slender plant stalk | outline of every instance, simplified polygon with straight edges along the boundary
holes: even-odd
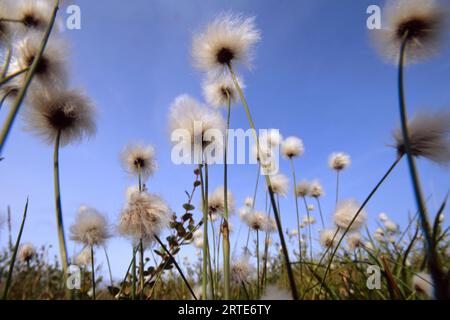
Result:
[[[298,300],[298,294],[294,276],[292,269],[286,244],[282,228],[281,222],[276,205],[276,203],[269,176],[266,175],[265,178],[267,187],[269,191],[271,203],[273,209],[279,235],[288,276],[292,295],[294,300]],[[239,83],[231,65],[232,64],[228,64],[228,68],[232,77],[232,79],[241,99],[243,105],[246,113],[247,118],[256,140],[257,145],[257,149],[259,152],[259,140],[257,135],[256,130],[250,111],[249,107]]]
[[[320,197],[316,197],[316,199],[319,210],[322,226],[323,229],[325,229],[325,227],[323,215],[321,205],[319,198]]]
[[[192,296],[195,300],[198,300],[192,288],[186,278],[182,270],[170,251],[169,251],[159,238],[160,237],[156,236],[154,237],[164,250],[169,256],[171,260],[177,269],[182,279],[186,285]]]
[[[107,252],[107,250],[105,246],[103,246],[104,251],[107,262],[108,269],[110,281],[111,289],[114,285],[112,273],[110,261],[109,256]]]
[[[92,282],[93,295],[92,298],[94,300],[96,300],[96,290],[95,273],[94,255],[94,251],[93,246],[90,246],[91,256],[91,260]]]
[[[339,186],[340,170],[336,170],[336,198],[335,202],[336,206],[337,206],[339,199]]]
[[[140,262],[139,272],[140,290],[140,299],[143,300],[144,298],[144,248],[142,239],[141,238],[139,242]]]
[[[25,68],[17,71],[7,76],[0,80],[0,87],[18,76],[28,71],[29,69],[29,67],[27,67]]]
[[[133,248],[132,253],[133,251],[132,264],[132,300],[135,300],[136,298],[136,282],[137,278],[136,273],[136,255],[138,248],[134,248],[134,245]]]
[[[60,145],[61,131],[59,131],[56,137],[54,145],[53,165],[54,173],[54,182],[55,204],[58,235],[60,252],[64,274],[66,274],[68,267],[68,257],[66,243],[65,239],[63,217],[61,199],[60,181],[59,172],[59,151]]]
[[[230,93],[226,89],[227,99],[227,124],[225,134],[224,159],[224,219],[222,227],[223,241],[223,257],[224,279],[224,296],[225,300],[230,300],[230,284],[231,280],[230,275],[230,249],[229,228],[229,224],[228,195],[228,173],[227,171],[228,167],[227,163],[228,145],[228,133],[230,125],[231,109],[231,100]]]
[[[59,0],[55,0],[55,3],[50,22],[44,34],[42,43],[38,50],[36,55],[24,81],[24,85],[20,90],[13,104],[4,124],[0,132],[0,156],[11,128],[14,121],[16,117],[20,107],[25,97],[27,90],[30,85],[36,71],[45,49],[52,30],[54,25],[59,7]]]
[[[259,249],[259,232],[260,231],[256,230],[256,250],[257,268],[257,281],[256,285],[257,291],[257,299],[259,299],[260,293],[260,268]]]
[[[207,300],[207,276],[208,270],[207,272],[208,265],[207,267],[208,260],[207,262],[208,256],[208,226],[207,228],[208,222],[208,216],[207,197],[205,193],[205,188],[203,176],[202,171],[202,165],[199,165],[200,176],[202,189],[202,200],[203,222],[204,227],[203,232],[203,249],[202,272],[202,300]]]
[[[414,157],[411,151],[410,137],[408,130],[408,121],[405,98],[404,87],[404,64],[406,48],[408,43],[408,30],[403,36],[400,52],[398,76],[399,104],[401,125],[405,151],[414,191],[415,198],[419,213],[421,224],[425,239],[426,251],[428,254],[428,265],[435,287],[435,294],[438,299],[449,299],[450,296],[448,279],[441,267],[441,263],[436,248],[436,243],[431,230],[431,226],[427,209],[425,203],[419,176]]]
[[[23,230],[27,214],[28,206],[28,197],[25,206],[23,217],[21,225],[14,249],[11,259],[8,273],[4,289],[2,299],[6,301],[8,294],[10,285],[11,285],[12,276],[15,262]]]
[[[319,295],[326,278],[331,265],[335,255],[338,250],[340,245],[356,219],[373,196],[386,179],[398,164],[402,157],[398,157],[391,166],[375,187],[370,193],[364,201],[350,222],[348,226],[344,231],[339,240],[332,253],[330,258],[322,280],[319,292]]]
[[[295,167],[293,158],[291,156],[290,160],[292,172],[293,180],[293,184],[294,196],[296,212],[297,223],[298,239],[299,258],[300,264],[300,269],[301,267],[302,259],[301,240],[301,236],[300,219],[298,203],[298,198],[296,192],[296,185],[297,187],[296,178]],[[301,279],[302,277],[302,271],[301,273]]]
[[[312,238],[311,226],[310,219],[310,214],[308,208],[307,201],[306,203],[306,199],[303,195],[302,197],[304,202],[306,213],[307,213],[308,225],[309,238],[310,246],[309,244],[310,250],[310,257],[312,263],[313,259]]]

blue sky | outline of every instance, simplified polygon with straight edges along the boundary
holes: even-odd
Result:
[[[191,66],[190,51],[192,35],[220,12],[229,11],[256,16],[256,23],[262,34],[262,42],[257,46],[254,67],[251,71],[240,69],[246,84],[246,93],[256,124],[260,128],[279,128],[284,136],[296,135],[304,140],[306,150],[305,155],[296,161],[298,180],[319,178],[324,186],[323,210],[329,225],[334,203],[335,174],[327,166],[329,153],[342,150],[352,156],[352,166],[342,174],[341,197],[363,200],[394,160],[395,152],[390,146],[392,129],[399,123],[396,84],[396,67],[383,63],[372,46],[366,24],[368,6],[383,1],[267,0],[216,1],[135,0],[126,2],[119,0],[79,0],[83,29],[63,32],[71,47],[70,65],[72,86],[85,88],[99,109],[98,132],[95,137],[78,145],[65,147],[61,152],[61,180],[63,208],[66,230],[73,221],[78,207],[85,203],[105,213],[112,223],[116,222],[124,202],[124,189],[135,182],[121,168],[119,154],[127,143],[141,141],[155,146],[160,169],[148,183],[149,189],[165,198],[174,211],[180,212],[185,199],[184,190],[189,189],[193,179],[191,166],[174,166],[170,159],[170,143],[167,122],[169,106],[176,96],[187,93],[201,99],[202,75]],[[29,214],[22,240],[39,244],[53,244],[58,253],[53,196],[52,148],[23,130],[23,122],[18,119],[3,154],[7,158],[0,164],[0,212],[5,212],[8,204],[13,210],[14,232],[18,227],[26,197],[30,198]],[[450,45],[446,42],[439,57],[407,69],[406,76],[407,103],[411,114],[418,109],[441,110],[450,108],[450,73]],[[415,210],[406,162],[402,162],[367,207],[370,228],[376,227],[375,220],[379,212],[385,212],[404,227],[408,212]],[[429,204],[430,211],[435,212],[449,188],[450,170],[419,160],[419,167],[426,195],[431,197]],[[253,192],[256,165],[231,165],[229,188],[235,195],[238,206]],[[108,244],[115,277],[122,277],[129,261],[130,243],[124,238],[114,238]],[[292,192],[280,203],[284,226],[295,227],[295,212]],[[243,107],[239,106],[232,111],[232,127],[248,129]],[[212,188],[222,184],[222,166],[212,168]],[[261,187],[256,207],[263,210],[264,193]],[[283,160],[281,171],[290,176],[289,163]],[[69,253],[77,252],[81,247],[69,242]],[[7,242],[6,232],[1,230],[0,239],[2,246]],[[4,119],[6,111],[1,110],[0,121]],[[181,254],[192,254],[194,250],[189,249]],[[238,218],[232,218],[237,230]]]

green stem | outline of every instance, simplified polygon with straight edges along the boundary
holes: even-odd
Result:
[[[144,298],[144,251],[143,242],[141,238],[139,242],[140,261],[139,272],[140,290],[140,300],[143,300]]]
[[[68,257],[66,244],[64,230],[63,216],[62,212],[61,195],[60,185],[59,168],[59,149],[60,145],[61,131],[59,131],[56,137],[54,145],[53,165],[54,173],[54,184],[55,202],[56,216],[58,235],[60,252],[64,274],[66,274],[68,267]]]
[[[293,180],[293,184],[294,196],[296,212],[297,223],[298,239],[299,257],[300,265],[300,269],[301,267],[302,260],[301,239],[300,216],[299,213],[298,198],[296,192],[296,184],[297,186],[296,179],[296,175],[294,162],[292,157],[290,157],[291,168],[292,172]],[[302,274],[301,272],[301,276],[302,278]]]
[[[195,300],[198,300],[192,288],[186,278],[182,270],[170,251],[169,251],[159,238],[160,237],[156,236],[154,237],[164,250],[169,256],[171,260],[177,269],[182,279],[186,285],[192,296]]]
[[[6,301],[8,294],[11,283],[14,266],[22,234],[26,218],[28,207],[28,198],[27,198],[22,221],[18,236],[15,245],[13,253],[11,259],[8,273],[4,289],[2,299]]]
[[[257,289],[257,299],[259,299],[260,293],[260,270],[259,251],[259,232],[260,231],[256,230],[256,250],[257,268],[257,281],[256,285]]]
[[[108,270],[109,272],[110,284],[112,288],[114,285],[112,273],[110,261],[109,256],[108,254],[105,246],[103,246],[104,251],[107,262]]]
[[[310,214],[308,208],[307,201],[306,203],[306,199],[303,195],[302,199],[303,198],[304,203],[307,215],[308,223],[309,240],[310,244],[309,246],[310,248],[310,256],[311,262],[313,261],[313,257],[312,238],[311,226],[310,219]]]
[[[441,263],[437,252],[435,240],[432,236],[431,225],[430,225],[428,212],[425,203],[419,176],[414,157],[411,151],[410,136],[409,137],[408,123],[404,90],[404,64],[406,48],[409,39],[407,30],[403,36],[400,52],[398,77],[399,105],[401,121],[402,134],[404,142],[404,147],[414,191],[416,203],[418,208],[422,229],[424,233],[428,256],[428,265],[435,287],[435,294],[437,299],[448,299],[450,296],[448,279],[441,267]]]
[[[325,229],[325,227],[323,215],[321,206],[320,202],[319,197],[316,197],[317,204],[319,209],[320,216],[321,218],[322,228]]]
[[[24,81],[24,85],[19,92],[13,105],[1,130],[0,135],[0,153],[1,155],[6,140],[8,136],[13,123],[16,117],[20,107],[25,97],[27,90],[30,85],[36,71],[45,49],[52,30],[54,25],[59,7],[59,0],[55,0],[55,4],[50,22],[45,32],[40,48],[39,48],[31,66]]]
[[[203,176],[202,171],[202,165],[199,165],[200,176],[202,189],[202,200],[203,222],[203,249],[202,272],[202,299],[207,301],[207,284],[208,280],[207,278],[208,274],[207,270],[208,266],[208,260],[207,262],[208,256],[208,216],[207,197],[205,193],[205,188]]]
[[[17,71],[9,75],[8,75],[0,80],[0,87],[18,76],[28,71],[29,69],[29,67],[27,67],[25,68]]]
[[[339,182],[340,170],[336,170],[336,198],[335,202],[336,206],[337,206],[339,199]]]
[[[92,278],[92,282],[93,296],[93,300],[96,300],[96,290],[95,273],[94,257],[94,253],[93,246],[90,247],[91,253],[91,260]]]
[[[265,178],[267,187],[269,191],[271,203],[273,209],[281,244],[283,252],[284,259],[289,280],[292,295],[294,300],[298,300],[298,294],[292,269],[286,244],[281,224],[281,222],[276,205],[276,203],[269,176],[266,175]],[[251,116],[249,107],[239,83],[231,65],[229,63],[228,68],[232,77],[232,79],[241,99],[243,105],[246,113],[247,118],[254,135],[256,142],[257,146],[257,150],[259,150],[259,140],[257,135],[255,126],[253,120]]]
[[[137,250],[133,246],[132,268],[132,300],[135,300],[136,298],[136,282],[137,278],[136,273],[136,256]]]
[[[223,256],[224,278],[224,299],[229,301],[230,297],[230,284],[231,280],[230,275],[230,249],[229,230],[229,226],[228,219],[229,221],[228,202],[228,177],[227,168],[228,136],[228,131],[230,126],[231,108],[231,100],[230,95],[228,91],[226,91],[228,104],[227,105],[227,125],[225,133],[224,160],[224,218],[222,230],[223,236]]]

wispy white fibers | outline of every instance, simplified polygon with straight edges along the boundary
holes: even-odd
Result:
[[[277,174],[270,177],[271,184],[272,190],[275,194],[285,197],[288,193],[289,187],[289,180],[285,175],[281,174]]]
[[[329,165],[331,169],[338,171],[344,170],[346,168],[351,164],[351,160],[349,155],[348,155],[344,153],[340,152],[338,153],[334,153],[330,155],[329,161]]]
[[[224,187],[218,187],[211,195],[208,200],[208,208],[209,214],[224,214],[225,210]],[[227,192],[227,202],[228,212],[230,213],[234,213],[235,209],[235,203],[233,195],[228,189]]]
[[[446,16],[445,12],[447,8],[440,5],[434,0],[390,0],[384,9],[383,24],[383,29],[374,31],[374,40],[380,52],[388,62],[398,63],[401,44],[404,37],[406,37],[407,44],[405,54],[407,63],[413,63],[433,55],[438,51],[443,34]]]
[[[53,143],[60,132],[61,145],[63,146],[94,134],[96,130],[95,118],[96,112],[91,100],[82,92],[77,90],[62,91],[56,90],[43,90],[33,95],[31,106],[27,108],[24,115],[26,123],[26,129],[31,131],[42,137],[49,144]]]
[[[345,230],[349,227],[349,231],[356,231],[362,227],[366,221],[367,217],[367,214],[364,209],[361,210],[356,218],[352,224],[351,223],[358,211],[360,207],[359,203],[353,199],[348,200],[344,200],[338,203],[336,210],[333,217],[335,225],[338,227]]]
[[[296,157],[303,155],[304,151],[304,145],[302,140],[296,137],[292,136],[287,138],[281,143],[281,151],[283,155],[287,158],[291,158]]]
[[[67,82],[67,68],[66,61],[68,54],[67,44],[63,40],[56,38],[51,38],[48,42],[45,50],[36,68],[34,81],[38,81],[47,88],[55,88],[64,89]],[[13,63],[17,64],[18,69],[21,70],[30,67],[39,51],[42,40],[42,33],[33,31],[25,34],[21,39],[14,43],[14,50]]]
[[[190,150],[194,152],[197,150],[203,150],[207,147],[212,151],[218,152],[222,150],[225,127],[225,122],[220,112],[207,108],[201,104],[195,99],[187,95],[182,95],[177,97],[171,106],[169,117],[169,125],[174,142],[185,150]],[[176,139],[180,136],[182,137],[181,141]],[[200,154],[194,154],[194,157],[198,157]]]
[[[71,239],[78,242],[90,247],[103,245],[107,239],[111,236],[108,224],[106,218],[100,213],[96,209],[85,206],[81,206],[78,211],[75,222],[70,228],[71,234]]]
[[[450,113],[447,111],[442,111],[440,112],[422,112],[418,113],[409,121],[408,126],[410,148],[412,156],[426,158],[436,163],[445,165],[450,163]],[[406,150],[405,151],[404,141],[401,129],[397,129],[394,133],[395,145],[398,155],[401,156],[405,154]]]
[[[125,170],[129,173],[136,176],[140,175],[144,178],[150,177],[154,173],[158,166],[157,165],[155,151],[152,145],[134,144],[129,144],[124,150],[121,155],[122,163]]]
[[[338,235],[336,235],[336,230],[329,229],[325,229],[320,232],[320,243],[323,247],[327,248],[334,247],[337,243],[337,239]]]
[[[252,58],[252,48],[260,39],[260,33],[256,28],[253,17],[245,17],[229,13],[225,13],[220,15],[212,22],[208,25],[204,31],[195,35],[193,39],[192,56],[194,61],[194,65],[201,70],[214,75],[221,75],[228,65],[233,63],[239,62],[250,66]]]
[[[29,243],[25,243],[19,247],[18,256],[19,260],[23,262],[27,262],[27,263],[33,259],[36,255],[36,251],[35,247],[31,244]]]
[[[134,192],[131,195],[129,200],[122,211],[118,227],[119,233],[129,237],[136,241],[141,239],[150,241],[154,240],[154,237],[159,235],[163,229],[167,228],[173,216],[173,213],[163,199],[156,195],[145,192]]]
[[[233,82],[230,76],[225,74],[218,77],[213,77],[209,76],[203,83],[203,93],[207,104],[215,108],[227,108],[228,104],[228,100],[230,100],[230,104],[233,105],[237,103],[239,99],[239,95]],[[239,76],[238,81],[241,88],[244,89],[245,87],[243,80]]]

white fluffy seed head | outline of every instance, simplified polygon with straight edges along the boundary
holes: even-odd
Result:
[[[413,290],[422,294],[424,294],[430,298],[434,298],[434,287],[433,282],[431,276],[427,273],[421,272],[413,276],[412,281],[412,286]]]
[[[23,1],[18,1],[19,3],[16,9],[17,13],[17,19],[22,21],[24,27],[28,30],[33,30],[44,31],[49,24],[51,19],[53,8],[50,1],[46,0],[21,0]]]
[[[203,93],[207,104],[215,108],[227,108],[229,102],[231,106],[237,103],[239,99],[239,94],[230,76],[227,74],[219,77],[207,77],[203,84]],[[240,78],[238,78],[238,82],[241,89],[245,88],[244,81]]]
[[[253,197],[246,197],[244,201],[244,205],[247,207],[253,207]]]
[[[240,208],[238,214],[239,212],[239,217],[241,221],[247,224],[248,224],[248,220],[250,216],[252,213],[252,208],[248,206],[245,206]]]
[[[22,245],[21,245],[19,249],[18,256],[19,260],[23,262],[28,262],[32,260],[36,255],[36,251],[35,247],[31,244],[30,243],[26,243]]]
[[[384,225],[386,229],[388,232],[393,234],[398,232],[399,231],[398,226],[396,223],[390,220],[386,220],[384,223]]]
[[[382,228],[377,228],[374,233],[374,238],[379,242],[385,242],[385,234]]]
[[[46,87],[63,89],[67,83],[67,72],[66,59],[68,56],[67,44],[60,39],[55,39],[51,38],[48,42],[45,50],[36,68],[34,81],[38,81]],[[14,58],[14,63],[20,71],[31,66],[35,57],[38,53],[42,40],[42,34],[38,32],[29,32],[20,40],[15,43],[14,48],[15,55]]]
[[[235,284],[240,285],[249,281],[250,277],[255,273],[254,268],[250,263],[250,255],[246,254],[244,254],[241,258],[233,263],[231,267],[231,279]]]
[[[91,252],[90,248],[87,247],[81,251],[75,258],[74,260],[75,264],[81,267],[85,267],[90,265],[91,263]]]
[[[337,243],[338,237],[336,234],[336,230],[329,229],[325,229],[320,232],[320,244],[325,248],[330,248],[334,247]]]
[[[357,248],[363,245],[362,242],[360,233],[356,232],[357,233],[352,233],[348,235],[347,240],[347,247],[350,251],[354,251]]]
[[[399,62],[400,48],[405,36],[407,41],[405,53],[406,63],[414,63],[431,56],[435,55],[440,46],[446,22],[445,8],[441,7],[435,0],[390,0],[383,12],[385,12],[384,21],[384,27],[380,30],[374,32],[374,40],[380,52],[388,62],[396,64]]]
[[[11,35],[13,31],[11,27],[10,23],[4,21],[0,21],[0,47],[2,47],[7,43],[9,43]],[[0,3],[0,19],[5,17],[9,17],[11,16],[11,12],[10,7],[8,4],[3,1],[1,2]]]
[[[250,228],[256,231],[268,231],[269,227],[269,223],[270,223],[267,215],[261,212],[254,212],[249,215],[247,220]]]
[[[158,166],[157,165],[154,147],[150,145],[138,144],[130,144],[122,151],[121,156],[122,164],[125,171],[132,175],[138,176],[139,174],[144,179],[146,179],[154,174]]]
[[[219,15],[202,33],[196,34],[193,39],[192,54],[195,66],[199,69],[214,75],[218,75],[222,74],[228,65],[233,65],[237,62],[243,63],[250,67],[252,52],[252,48],[260,39],[260,33],[256,28],[253,17],[247,18],[242,16],[229,13]]]
[[[329,161],[329,165],[331,169],[338,171],[344,170],[346,168],[351,164],[351,160],[349,155],[348,155],[344,153],[341,152],[337,153],[332,153],[330,156]]]
[[[223,134],[225,130],[225,122],[219,111],[209,109],[202,105],[195,99],[187,95],[182,95],[177,97],[171,106],[169,117],[169,125],[172,135],[175,135],[177,144],[179,144],[178,136],[182,135],[184,139],[181,143],[184,148],[196,150],[195,146],[201,150],[210,145],[210,149],[221,150],[223,143]],[[222,139],[215,140],[220,136]]]
[[[304,216],[303,221],[303,222],[305,225],[308,224],[312,225],[316,223],[316,219],[313,217],[311,216],[307,217],[309,216]]]
[[[408,126],[409,137],[412,155],[416,157],[422,157],[441,165],[446,165],[450,163],[450,113],[447,111],[443,111],[439,112],[422,112],[418,113],[409,121]],[[398,156],[402,156],[406,153],[401,127],[393,133]]]
[[[283,137],[278,129],[267,129],[269,130],[263,132],[259,137],[259,143],[264,146],[271,148],[275,148],[280,146],[281,145],[283,141]]]
[[[145,192],[136,192],[131,195],[130,199],[122,211],[118,227],[119,233],[134,240],[145,239],[150,242],[153,241],[155,236],[159,236],[162,230],[168,227],[173,217],[173,213],[163,199],[156,195]]]
[[[324,195],[323,187],[322,186],[318,180],[313,180],[315,181],[311,182],[309,190],[309,196],[316,198],[318,198]]]
[[[382,212],[383,213],[380,213],[378,217],[381,222],[387,222],[385,221],[389,220],[388,215],[386,213]]]
[[[26,109],[24,116],[26,124],[26,130],[33,132],[40,136],[49,144],[53,144],[60,132],[60,145],[64,146],[70,143],[80,141],[82,138],[92,136],[96,130],[95,118],[96,112],[91,100],[82,92],[78,90],[61,91],[59,90],[43,90],[37,93],[34,93],[31,99],[31,107]]]
[[[302,140],[296,137],[287,137],[282,143],[281,146],[281,151],[283,155],[287,158],[291,158],[296,157],[303,155],[304,151],[304,145]]]
[[[289,180],[285,175],[281,174],[277,174],[277,175],[270,176],[270,184],[273,192],[278,195],[285,197],[288,193],[289,187]]]
[[[338,228],[346,230],[348,227],[350,231],[356,231],[362,227],[366,221],[367,217],[367,212],[363,209],[358,213],[360,206],[358,202],[353,199],[348,200],[344,200],[338,203],[336,210],[334,214],[334,222]],[[356,215],[355,221],[351,224],[351,223]],[[357,212],[358,214],[356,217]]]
[[[304,180],[297,184],[297,185],[295,189],[295,193],[297,197],[306,197],[310,192],[310,184],[308,181]]]
[[[224,214],[225,210],[225,192],[224,187],[218,187],[211,195],[208,200],[208,210],[209,214]],[[228,190],[227,193],[227,201],[228,213],[231,213],[230,214],[235,212],[235,202],[233,194]]]
[[[92,208],[85,206],[81,206],[78,211],[74,224],[70,227],[71,237],[72,240],[79,242],[89,247],[94,246],[100,246],[104,244],[107,239],[111,236],[106,218],[96,210]]]

